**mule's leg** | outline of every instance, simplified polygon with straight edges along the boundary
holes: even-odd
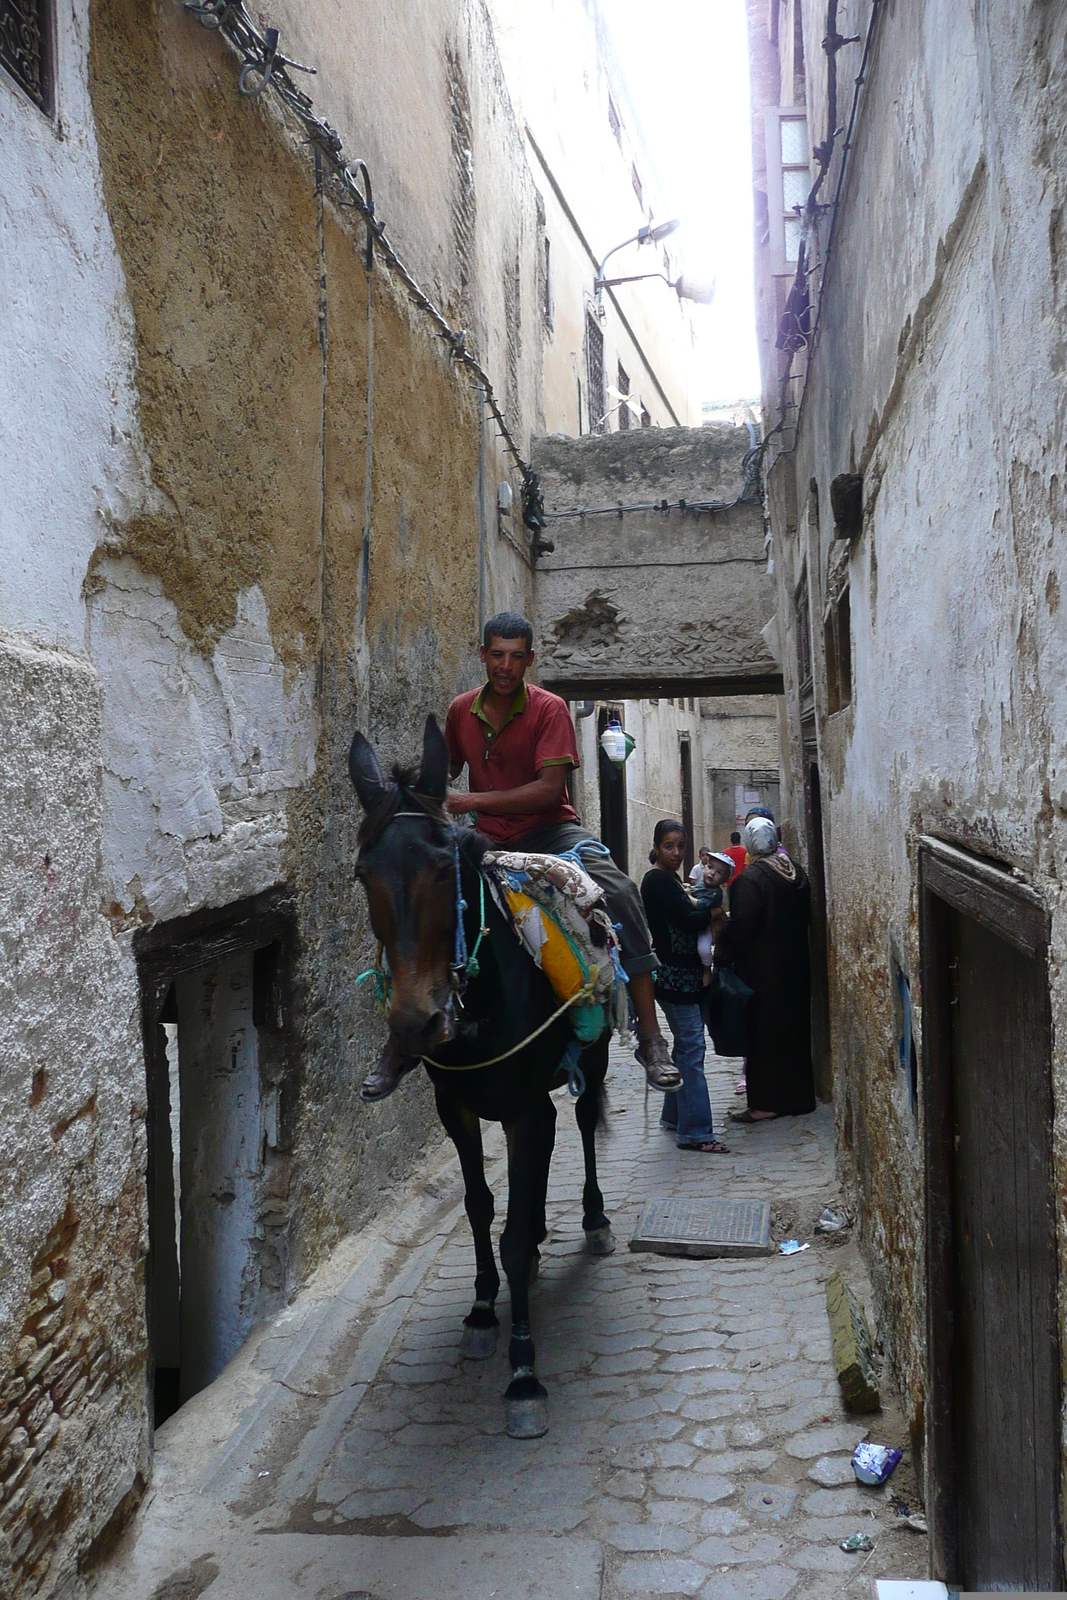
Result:
[[[494,1214],[494,1200],[484,1175],[480,1119],[461,1107],[447,1089],[435,1088],[435,1096],[439,1117],[457,1150],[465,1185],[465,1207],[473,1235],[476,1261],[475,1301],[465,1321],[460,1346],[460,1356],[467,1359],[486,1359],[495,1354],[499,1327],[495,1304],[500,1285],[490,1232]]]
[[[547,1094],[529,1106],[522,1116],[506,1128],[509,1160],[509,1193],[507,1219],[500,1243],[501,1259],[510,1288],[512,1327],[509,1355],[513,1376],[506,1392],[508,1434],[518,1439],[543,1436],[548,1426],[546,1392],[535,1375],[535,1355],[529,1320],[529,1290],[530,1270],[538,1241],[543,1237],[545,1196],[555,1133],[556,1109]]]
[[[583,1191],[583,1227],[585,1231],[587,1250],[593,1255],[604,1256],[614,1252],[615,1244],[597,1176],[595,1134],[601,1115],[602,1092],[608,1064],[608,1041],[606,1037],[584,1050],[581,1061],[586,1087],[576,1102],[575,1113],[582,1140],[585,1170],[585,1181]]]

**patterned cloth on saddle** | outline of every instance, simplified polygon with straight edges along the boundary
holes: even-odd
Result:
[[[613,1024],[626,1029],[625,976],[618,957],[618,938],[607,911],[603,890],[575,861],[541,853],[489,851],[482,860],[492,892],[508,913],[519,938],[538,966],[544,971],[561,1003],[581,994],[568,1012],[579,1042],[591,1043]]]

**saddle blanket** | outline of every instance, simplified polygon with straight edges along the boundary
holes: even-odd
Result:
[[[491,891],[508,914],[519,938],[537,965],[546,973],[560,1002],[582,995],[569,1012],[577,1037],[585,1044],[597,1039],[621,1008],[625,1020],[625,976],[619,960],[617,935],[606,908],[603,890],[576,862],[541,853],[491,851],[482,859]]]

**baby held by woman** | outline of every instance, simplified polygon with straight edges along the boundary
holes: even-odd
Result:
[[[698,938],[698,951],[704,967],[703,980],[704,988],[709,985],[715,939],[728,918],[723,908],[723,889],[733,873],[734,864],[730,858],[720,853],[700,851],[704,869],[700,877],[696,877],[690,891],[696,903],[711,908],[711,921],[709,926]]]

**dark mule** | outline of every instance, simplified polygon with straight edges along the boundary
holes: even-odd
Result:
[[[512,1320],[507,1427],[512,1437],[537,1437],[547,1430],[546,1392],[535,1375],[527,1296],[546,1229],[545,1204],[557,1113],[548,1092],[567,1080],[560,1063],[574,1034],[566,1014],[550,1021],[559,1005],[547,979],[524,950],[484,884],[479,863],[489,845],[480,835],[451,825],[442,809],[448,778],[448,749],[433,717],[426,722],[422,765],[417,775],[395,769],[388,784],[370,744],[357,731],[348,758],[352,780],[366,814],[360,829],[357,873],[367,893],[372,928],[388,954],[393,983],[388,1025],[404,1055],[426,1057],[439,1115],[459,1154],[476,1254],[475,1302],[465,1321],[460,1354],[481,1359],[495,1352],[498,1323],[494,1307],[500,1284],[490,1234],[495,1202],[485,1179],[479,1118],[502,1123],[506,1136],[509,1174],[508,1210],[499,1250],[510,1289]],[[607,1064],[607,1034],[580,1055],[585,1088],[576,1101],[576,1115],[584,1149],[583,1225],[592,1254],[608,1254],[615,1248],[597,1180],[594,1138]],[[464,910],[462,936],[457,938],[457,862]],[[475,951],[484,906],[484,932],[470,971],[463,970],[467,951]]]

